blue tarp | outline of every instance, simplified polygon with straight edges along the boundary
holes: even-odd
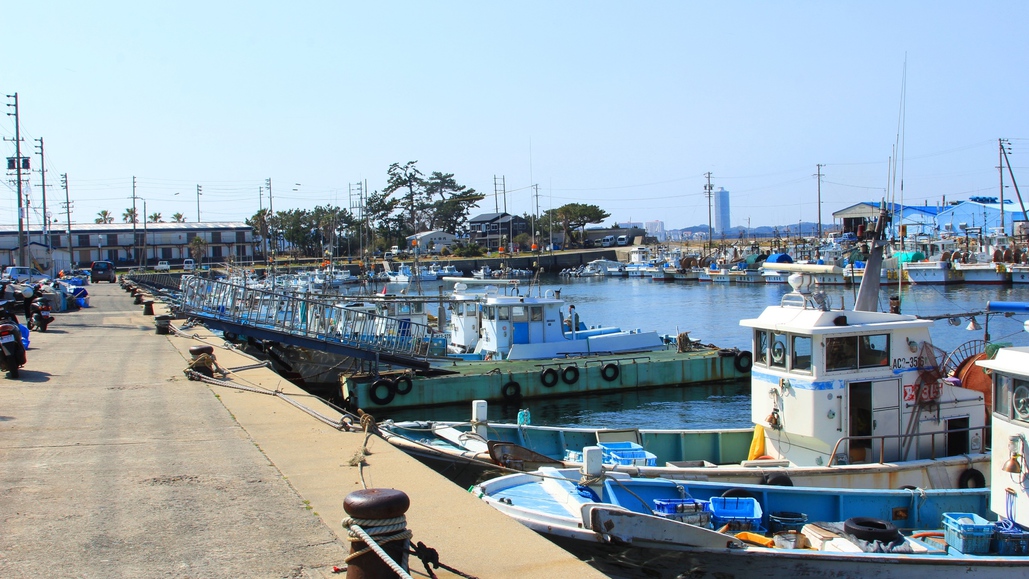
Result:
[[[788,254],[782,253],[774,253],[769,255],[765,262],[766,263],[793,263],[794,260]]]

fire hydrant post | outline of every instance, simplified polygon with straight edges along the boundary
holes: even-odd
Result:
[[[384,528],[390,519],[403,518],[410,505],[410,499],[406,494],[399,490],[374,488],[355,491],[345,497],[343,506],[350,520],[357,524],[377,541],[404,531],[404,527],[397,531],[391,530],[377,534],[374,529],[380,521]],[[398,576],[375,552],[369,551],[348,561],[347,579],[384,579]],[[379,543],[385,552],[406,571],[408,570],[406,553],[409,541],[405,539]],[[366,548],[365,541],[351,541],[351,555]]]

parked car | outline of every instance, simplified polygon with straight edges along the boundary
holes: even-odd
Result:
[[[185,259],[183,262],[183,271],[193,271],[195,268],[195,261],[192,259]]]
[[[155,267],[155,271],[170,271],[170,265],[168,261],[159,261]]]
[[[18,283],[31,284],[44,281],[48,281],[50,277],[34,268],[26,266],[8,266],[4,271],[2,277]]]
[[[109,261],[93,261],[90,270],[90,279],[91,283],[96,283],[99,281],[107,281],[113,284],[116,280],[116,273],[114,264]]]

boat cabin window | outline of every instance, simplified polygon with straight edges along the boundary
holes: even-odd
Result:
[[[530,311],[531,321],[543,321],[543,306],[531,306]]]
[[[888,365],[889,355],[889,334],[876,334],[878,335],[855,336],[832,338],[826,339],[826,371],[833,371],[880,367]]]
[[[995,390],[994,402],[995,412],[1002,415],[1006,418],[1029,423],[1029,381],[1005,376],[998,376],[995,372]]]
[[[771,366],[773,367],[786,368],[787,338],[786,334],[772,333],[770,346]]]
[[[526,306],[514,306],[511,308],[512,320],[514,322],[525,322],[527,318]]]
[[[510,307],[497,307],[498,315],[498,319],[504,321],[510,318]]]
[[[487,306],[483,308],[483,310],[485,319],[489,319],[491,320],[495,318],[495,306]]]
[[[767,365],[768,333],[762,330],[756,330],[755,333],[754,347],[755,357],[756,355],[755,363],[763,366]]]
[[[811,371],[812,338],[809,336],[792,336],[791,361],[791,371],[807,372]]]

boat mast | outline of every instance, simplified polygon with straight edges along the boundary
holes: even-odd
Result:
[[[881,272],[881,267],[883,259],[883,248],[886,244],[885,235],[885,230],[888,214],[885,199],[880,203],[880,212],[865,269],[855,302],[853,311],[877,311]]]

